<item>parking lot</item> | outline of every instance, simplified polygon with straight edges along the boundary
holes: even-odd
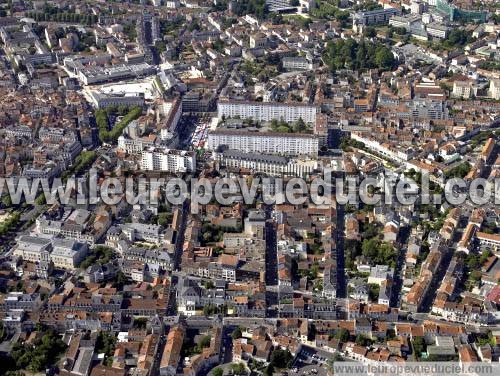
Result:
[[[296,356],[292,365],[292,375],[315,375],[326,374],[326,366],[328,361],[333,355],[325,351],[318,350],[311,347],[306,346],[302,345],[300,352]]]

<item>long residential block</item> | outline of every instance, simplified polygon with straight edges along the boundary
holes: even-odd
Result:
[[[316,117],[317,107],[310,105],[298,103],[278,103],[262,102],[240,101],[218,101],[218,117],[234,118],[239,117],[243,119],[251,119],[259,121],[283,120],[287,122],[295,122],[301,118],[304,122],[312,124],[316,123]]]
[[[260,132],[256,133],[252,132],[237,130],[216,130],[209,133],[208,140],[208,149],[215,151],[222,147],[248,153],[282,154],[285,155],[306,155],[317,156],[319,148],[319,139],[316,135],[267,132]]]

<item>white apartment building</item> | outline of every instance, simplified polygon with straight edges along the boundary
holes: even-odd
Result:
[[[489,93],[490,97],[496,100],[499,100],[500,98],[500,79],[492,79],[490,82]]]
[[[284,57],[282,60],[282,64],[284,69],[293,70],[311,70],[314,68],[314,64],[311,60],[304,57]]]
[[[180,7],[180,1],[176,0],[167,0],[165,3],[166,7],[172,9],[176,9]]]
[[[431,23],[426,26],[426,30],[429,36],[430,36],[442,39],[446,39],[448,35],[450,30],[447,26],[435,23]]]
[[[424,4],[422,2],[418,1],[412,1],[410,7],[411,13],[414,14],[421,14],[424,12],[425,8]]]
[[[453,85],[452,97],[468,99],[471,97],[472,91],[472,84],[468,81],[455,81]]]
[[[435,120],[441,119],[440,120],[448,118],[448,110],[444,101],[438,100],[416,99],[408,103],[409,111],[410,116],[414,118],[427,118]]]
[[[159,108],[159,115],[165,118],[165,129],[171,131],[175,131],[179,122],[180,118],[182,114],[182,102],[178,97],[172,101],[165,101]]]
[[[290,11],[295,10],[295,6],[291,4],[291,0],[266,0],[266,4],[270,12],[277,12]]]
[[[319,149],[319,139],[316,135],[304,134],[276,133],[268,132],[252,133],[244,131],[232,130],[216,130],[209,133],[208,140],[208,150],[216,151],[221,146],[247,153],[283,154],[288,155],[302,155],[317,156]]]
[[[160,244],[164,239],[164,230],[162,226],[148,224],[136,223],[128,223],[120,226],[122,232],[128,240],[132,242],[139,241],[143,241],[150,242],[156,244]]]
[[[229,118],[239,117],[243,119],[250,118],[259,121],[283,120],[286,122],[295,122],[301,118],[305,123],[314,124],[316,121],[316,114],[317,110],[316,106],[296,103],[292,104],[288,103],[273,103],[261,102],[239,101],[218,101],[218,116],[220,120],[223,116]]]
[[[141,170],[152,171],[150,170],[175,172],[173,173],[193,171],[196,169],[196,156],[195,152],[180,150],[155,148],[151,148],[142,152],[141,166]]]
[[[133,139],[122,135],[118,139],[118,148],[130,154],[139,154],[144,150],[153,146],[156,138],[154,136],[150,137],[145,137]]]

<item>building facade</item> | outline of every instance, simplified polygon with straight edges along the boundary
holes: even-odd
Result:
[[[196,170],[196,153],[182,150],[151,148],[142,152],[141,167],[142,170],[151,171],[166,171],[175,173],[182,172],[188,172]]]
[[[221,167],[233,169],[249,169],[256,173],[264,173],[270,175],[278,176],[282,175],[289,176],[303,176],[311,173],[318,168],[318,161],[310,159],[295,159],[282,156],[265,155],[254,153],[244,153],[237,150],[227,150],[222,153],[217,153],[215,157]]]
[[[238,117],[244,119],[251,119],[259,121],[283,120],[286,122],[294,122],[300,119],[307,123],[312,124],[316,123],[316,117],[317,107],[305,104],[275,103],[240,101],[219,101],[218,106],[218,118],[233,118]]]
[[[214,151],[224,146],[230,149],[238,150],[247,153],[285,154],[292,155],[303,155],[314,156],[318,155],[319,147],[319,139],[316,135],[302,134],[274,133],[269,132],[251,133],[243,131],[227,130],[217,130],[210,133],[208,139],[208,149]]]

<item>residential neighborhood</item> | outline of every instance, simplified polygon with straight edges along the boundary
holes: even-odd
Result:
[[[500,2],[491,0],[0,0],[0,375],[132,376],[323,375],[357,374],[337,367],[341,364],[371,365],[441,362],[500,364]]]

